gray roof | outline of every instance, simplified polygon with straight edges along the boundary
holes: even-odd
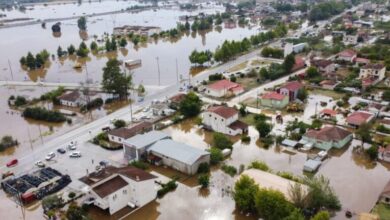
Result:
[[[321,165],[321,161],[309,159],[310,160],[307,160],[304,164],[304,170],[309,171],[314,171]]]
[[[141,134],[136,135],[124,141],[124,144],[133,146],[137,148],[138,149],[145,147],[154,143],[162,139],[170,138],[170,136],[163,132],[154,130],[147,133]]]
[[[209,152],[181,143],[174,141],[170,139],[165,139],[157,142],[151,146],[148,150],[148,152],[154,152],[165,156],[184,163],[190,165],[191,165],[197,161],[200,157],[205,155],[209,155]]]
[[[280,144],[290,147],[295,147],[298,143],[298,142],[293,140],[287,139],[286,139]]]

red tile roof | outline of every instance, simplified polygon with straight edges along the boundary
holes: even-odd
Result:
[[[385,66],[383,64],[377,63],[373,64],[369,63],[362,67],[362,69],[371,69],[380,70],[384,68]]]
[[[296,58],[295,56],[295,63],[292,69],[293,72],[303,68],[305,67],[305,62],[302,58],[297,56]]]
[[[370,63],[370,60],[365,58],[362,58],[358,57],[358,59],[357,57],[355,61],[358,63],[363,63],[367,64]]]
[[[224,118],[229,118],[239,113],[238,112],[235,108],[224,106],[212,106],[207,109],[207,112],[212,112],[219,115]]]
[[[330,116],[334,116],[338,113],[336,111],[329,109],[324,109],[320,112],[323,114],[332,115]]]
[[[281,88],[284,88],[290,91],[296,91],[302,88],[303,86],[304,85],[297,81],[292,81],[290,82],[285,83],[282,87],[281,85]]]
[[[229,80],[224,79],[219,81],[218,81],[212,84],[208,85],[208,88],[215,90],[222,90],[224,89],[229,90],[238,87],[243,87],[240,84],[229,81]]]
[[[344,139],[348,136],[352,134],[350,131],[346,130],[336,126],[326,126],[328,127],[324,127],[320,130],[310,130],[306,132],[305,136],[311,138],[324,141],[340,141]]]
[[[172,102],[177,103],[181,103],[179,102],[183,101],[186,96],[186,94],[180,93],[176,95],[171,97],[169,100]]]
[[[347,122],[348,123],[354,125],[358,125],[358,126],[364,123],[367,123],[369,118],[373,116],[373,114],[366,112],[362,112],[358,111],[360,112],[354,112],[349,115],[346,120]]]
[[[333,62],[331,60],[321,59],[319,60],[313,60],[312,59],[311,64],[317,67],[325,68],[326,67],[332,64]]]
[[[239,120],[236,121],[229,125],[229,129],[230,128],[234,130],[239,130],[237,129],[246,130],[248,129],[248,125],[245,123]]]
[[[74,90],[76,91],[68,92],[58,97],[59,100],[71,101],[72,102],[77,101],[80,97],[81,95],[79,91],[78,90]]]
[[[276,92],[270,92],[265,94],[260,98],[264,99],[279,100],[283,100],[286,96],[283,95]]]
[[[351,49],[347,49],[343,51],[342,51],[338,54],[339,56],[348,57],[352,57],[357,55],[357,52]]]

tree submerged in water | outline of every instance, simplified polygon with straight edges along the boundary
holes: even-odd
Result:
[[[132,79],[131,75],[127,75],[123,72],[121,72],[120,68],[120,64],[118,60],[116,59],[110,59],[106,64],[106,65],[103,69],[103,78],[102,83],[103,89],[107,92],[112,93],[119,96],[121,99],[126,98],[128,94],[128,90],[131,88],[132,84]]]

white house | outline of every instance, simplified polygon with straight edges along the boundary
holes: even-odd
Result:
[[[104,210],[108,210],[110,214],[113,214],[129,205],[132,206],[141,207],[147,204],[156,198],[157,192],[157,187],[154,181],[158,178],[157,177],[147,172],[137,168],[129,166],[119,168],[111,166],[108,166],[102,170],[91,173],[88,175],[81,178],[80,181],[88,185],[87,187],[88,191],[88,196],[95,198],[94,205]]]
[[[58,97],[58,99],[61,105],[71,107],[78,107],[82,105],[86,104],[86,102],[82,97],[81,93],[77,90],[73,90],[75,91],[68,92]]]
[[[125,140],[138,134],[150,131],[153,129],[153,124],[149,122],[144,121],[137,123],[133,124],[128,127],[124,127],[116,129],[111,130],[107,132],[109,140],[110,141],[115,143],[122,144]]]
[[[204,124],[205,128],[218,132],[234,136],[239,134],[246,133],[248,129],[248,125],[238,120],[238,111],[233,108],[225,106],[212,106],[205,111],[202,115],[203,119],[202,123]]]
[[[336,59],[340,61],[344,61],[353,63],[357,57],[357,52],[355,50],[349,49],[345,49],[347,50],[344,50],[339,53],[338,54],[336,58]]]
[[[359,78],[361,79],[365,79],[370,78],[377,82],[378,82],[384,79],[386,75],[386,68],[383,64],[377,63],[375,64],[367,64],[360,69]]]
[[[244,92],[244,89],[240,84],[229,81],[229,80],[224,79],[219,81],[218,81],[207,86],[206,89],[206,94],[215,97],[223,97],[234,96],[240,94]]]
[[[303,43],[295,44],[295,45],[291,43],[286,43],[284,47],[284,55],[285,57],[290,54],[294,52],[294,53],[298,53],[302,52],[305,48],[306,46],[307,48],[307,43]]]
[[[343,39],[343,43],[346,45],[356,45],[358,42],[358,35],[344,35]]]

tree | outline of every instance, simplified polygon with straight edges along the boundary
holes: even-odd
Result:
[[[83,42],[81,42],[77,51],[76,52],[77,55],[81,57],[87,57],[89,53],[89,48],[88,50],[87,45]]]
[[[31,52],[28,52],[27,56],[26,57],[26,63],[27,67],[31,69],[35,69],[36,65],[36,62],[34,57]]]
[[[295,64],[295,56],[292,54],[290,54],[285,57],[283,65],[284,65],[286,72],[286,73],[290,73],[292,69]]]
[[[322,123],[321,120],[318,119],[314,119],[312,122],[311,128],[314,129],[320,129],[322,127]]]
[[[78,24],[78,28],[81,30],[85,31],[87,28],[86,24],[87,20],[86,17],[83,16],[79,18],[77,22]]]
[[[97,51],[98,47],[97,43],[94,41],[92,41],[90,45],[91,52],[92,51]]]
[[[260,70],[259,74],[260,76],[260,78],[265,79],[269,79],[269,75],[268,70],[264,67],[263,66]]]
[[[122,120],[118,119],[120,120],[115,120],[113,124],[114,124],[115,128],[121,128],[126,126],[126,122],[123,120]]]
[[[306,99],[308,95],[308,93],[306,89],[304,88],[300,89],[299,89],[297,94],[297,98],[302,101],[306,100]]]
[[[67,50],[69,55],[73,55],[74,54],[76,49],[75,48],[72,44],[67,48]]]
[[[64,53],[63,49],[62,49],[60,45],[57,50],[57,55],[58,57],[62,57]]]
[[[330,218],[329,212],[325,211],[321,211],[319,212],[314,216],[310,219],[313,220],[329,220]]]
[[[367,143],[371,142],[371,133],[370,135],[371,126],[369,124],[365,123],[364,123],[360,125],[356,132],[357,136],[361,139],[362,143],[363,146],[363,144],[369,142]]]
[[[26,64],[26,57],[22,56],[20,60],[20,64],[23,66],[27,65]]]
[[[262,137],[267,137],[271,131],[272,129],[272,128],[271,124],[267,123],[265,120],[261,120],[256,123],[256,128],[259,133],[259,136]]]
[[[42,54],[38,53],[35,58],[35,64],[36,62],[35,66],[38,68],[41,68],[45,62],[45,61],[41,55]]]
[[[378,156],[378,147],[373,145],[374,146],[372,146],[366,150],[366,154],[370,157],[371,160],[376,160]]]
[[[198,179],[198,183],[200,184],[202,188],[206,188],[208,187],[210,182],[209,177],[209,175],[207,174],[203,174],[199,175]]]
[[[84,219],[85,212],[80,207],[75,204],[71,204],[66,212],[66,216],[68,220],[79,220]]]
[[[384,91],[382,95],[382,99],[386,101],[390,101],[390,90],[385,90],[387,91]]]
[[[211,147],[208,151],[210,152],[210,162],[212,165],[216,165],[217,164],[223,160],[223,155],[221,149],[215,147]]]
[[[115,51],[116,49],[117,51],[117,43],[115,38],[113,37],[112,36],[111,43],[111,50]]]
[[[271,219],[269,220],[278,219],[282,219],[287,217],[291,214],[294,209],[294,207],[288,202],[283,194],[279,191],[271,189],[259,189],[255,196],[255,204],[258,214],[264,218],[265,219]]]
[[[258,186],[257,185],[254,181],[253,179],[246,175],[242,175],[239,180],[235,183],[233,194],[233,196],[236,206],[241,210],[245,212],[253,212],[256,210],[255,201],[255,196],[259,190]]]
[[[291,201],[294,205],[296,207],[302,209],[306,208],[307,203],[306,198],[306,192],[303,188],[301,184],[297,183],[296,183],[292,185],[291,184],[288,192],[291,199]]]
[[[139,95],[143,95],[145,92],[146,91],[144,86],[141,84],[139,84],[137,91]]]
[[[198,96],[194,93],[193,92],[189,92],[185,97],[183,101],[180,103],[179,108],[180,112],[186,117],[193,117],[199,114],[202,106],[202,102]]]
[[[244,104],[242,104],[239,110],[241,116],[246,116],[247,114],[246,105]]]
[[[225,135],[221,133],[215,132],[213,135],[213,145],[218,148],[222,150],[227,148],[231,149],[233,144],[231,140]]]
[[[340,210],[341,206],[340,202],[338,198],[330,184],[329,180],[325,177],[321,175],[319,176],[315,176],[311,178],[306,178],[304,182],[309,187],[307,199],[307,207],[310,208],[316,209],[325,208],[331,210]]]
[[[120,47],[126,47],[127,46],[127,42],[126,38],[121,38],[119,43]]]
[[[314,78],[319,76],[319,73],[316,67],[310,66],[312,67],[309,67],[306,71],[306,76],[309,78]]]
[[[106,65],[103,69],[103,78],[102,83],[103,89],[107,92],[117,94],[121,99],[127,97],[128,93],[128,89],[131,88],[132,84],[132,79],[131,75],[127,76],[126,75],[126,74],[121,72],[119,65],[120,65],[118,60],[116,59],[109,59],[111,60],[107,61]]]

